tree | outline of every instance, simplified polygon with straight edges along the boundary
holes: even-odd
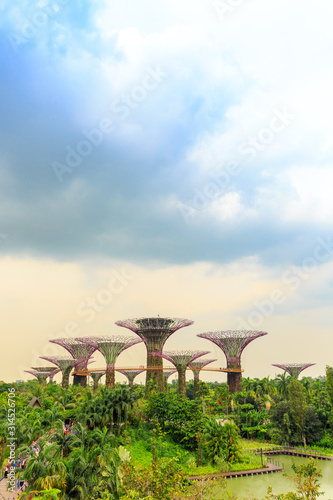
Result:
[[[291,379],[292,378],[286,374],[288,373],[285,372],[282,374],[277,375],[276,380],[275,378],[276,387],[279,393],[283,398],[286,402],[287,398],[287,392],[289,383]]]
[[[234,423],[229,421],[222,424],[211,418],[206,424],[204,429],[203,440],[204,451],[207,458],[212,462],[217,462],[220,457],[229,463],[233,463],[239,459],[238,446],[239,435],[238,434],[238,429]]]
[[[326,390],[330,399],[331,405],[333,408],[333,367],[327,366],[326,367]],[[329,422],[333,429],[333,417],[331,412],[330,418],[330,422]]]
[[[290,409],[291,415],[296,426],[299,432],[301,440],[303,441],[304,447],[306,447],[306,443],[305,428],[307,407],[305,390],[303,386],[299,381],[294,378],[292,378],[289,384],[289,391]]]

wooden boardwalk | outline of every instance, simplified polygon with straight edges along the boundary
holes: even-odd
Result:
[[[253,451],[253,453],[266,455],[290,455],[309,458],[311,457],[316,459],[332,461],[333,457],[329,456],[322,455],[319,451],[313,450],[309,450],[304,448],[290,447],[285,447],[261,448],[263,449],[258,448],[253,450],[247,450],[249,451]]]
[[[231,478],[249,476],[259,475],[283,471],[283,467],[268,463],[267,467],[249,470],[228,472],[217,474],[202,475],[194,476],[187,476],[187,480],[205,480],[223,478]]]

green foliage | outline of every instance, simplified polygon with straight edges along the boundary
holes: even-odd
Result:
[[[296,427],[298,430],[302,441],[306,448],[305,427],[307,407],[306,396],[305,390],[302,384],[296,379],[292,378],[289,384],[288,393],[289,391],[290,407],[290,412]]]
[[[333,437],[330,432],[327,431],[320,441],[318,442],[318,446],[320,447],[327,448],[333,450]]]
[[[233,422],[227,421],[220,423],[214,419],[210,419],[206,424],[204,429],[203,438],[204,451],[205,455],[211,462],[223,459],[226,462],[231,464],[239,460],[239,449],[238,442],[239,438],[238,429]]]
[[[197,447],[197,435],[203,429],[205,420],[202,409],[201,403],[196,400],[191,401],[180,394],[160,393],[152,392],[149,399],[147,407],[147,417],[150,421],[154,421],[160,424],[162,430],[171,436],[175,442],[181,442],[188,450],[195,450]]]

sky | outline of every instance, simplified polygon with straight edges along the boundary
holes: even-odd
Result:
[[[190,349],[208,351],[218,367],[226,367],[224,352],[208,341],[195,336],[201,332],[224,330],[261,330],[269,333],[248,345],[241,356],[244,376],[261,378],[283,373],[271,363],[316,363],[303,374],[314,377],[324,375],[326,365],[333,365],[332,308],[333,291],[332,158],[333,73],[331,67],[333,5],[331,1],[288,0],[140,0],[76,0],[23,0],[16,2],[0,0],[0,197],[0,291],[2,318],[0,380],[11,381],[33,378],[23,371],[46,363],[38,357],[66,352],[48,341],[53,338],[65,337],[131,334],[113,323],[119,319],[160,315],[192,319],[195,323],[174,333],[166,343],[165,350]],[[145,346],[137,345],[122,353],[116,366],[137,366],[145,363]],[[202,380],[225,381],[227,376],[205,371]],[[97,354],[94,367],[104,367],[104,359]]]

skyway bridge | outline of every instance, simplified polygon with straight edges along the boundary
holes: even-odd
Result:
[[[146,366],[140,365],[142,366],[136,366],[116,367],[114,371],[121,370],[145,370],[143,371],[152,370],[169,370],[171,369],[176,370],[175,366],[167,366],[163,367],[155,366]],[[201,368],[200,371],[218,372],[229,373],[240,373],[245,371],[243,369],[225,368],[217,368],[212,367],[208,368]],[[94,368],[82,371],[83,370],[73,371],[71,375],[77,375],[86,376],[93,372],[105,371],[106,367],[102,368]],[[187,367],[186,369],[191,371],[191,367]]]

